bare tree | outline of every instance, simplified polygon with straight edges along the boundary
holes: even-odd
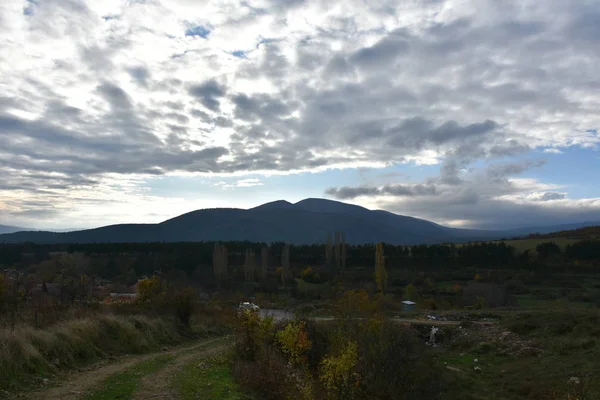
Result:
[[[335,258],[335,263],[336,271],[345,268],[346,264],[346,236],[344,232],[335,232],[334,237],[333,254]]]
[[[341,236],[341,265],[342,269],[346,269],[346,257],[347,253],[346,238],[346,233],[342,231]]]
[[[263,284],[266,282],[267,276],[269,257],[269,249],[266,245],[261,250],[261,263],[260,276],[263,283]]]
[[[382,243],[377,243],[376,247],[375,260],[375,281],[377,285],[377,289],[382,293],[385,293],[387,286],[387,281],[388,277],[386,268],[385,267],[385,261],[383,245]]]
[[[254,281],[255,273],[255,254],[254,250],[250,249],[247,249],[245,255],[244,269],[245,277],[246,282],[250,282]]]
[[[334,253],[336,270],[339,271],[341,262],[341,257],[340,236],[340,232],[336,231],[334,235]]]
[[[215,243],[213,254],[213,267],[218,286],[220,289],[222,281],[226,278],[228,265],[228,254],[227,249],[225,246],[218,243]]]
[[[282,284],[284,288],[285,286],[287,278],[288,279],[290,264],[290,249],[289,244],[285,244],[282,250],[281,263],[282,270],[281,274]]]
[[[325,248],[325,252],[326,264],[328,267],[331,266],[333,255],[332,238],[330,233],[328,233],[327,236]]]

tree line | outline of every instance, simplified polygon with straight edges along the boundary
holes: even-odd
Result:
[[[128,259],[132,274],[137,276],[150,274],[157,269],[178,270],[190,274],[199,268],[209,270],[217,256],[215,242],[183,242],[179,243],[142,243],[56,244],[0,244],[0,268],[24,268],[30,265],[43,262],[60,253],[70,254],[74,253],[83,254],[91,258],[101,258],[106,261],[102,266],[102,275],[109,277],[119,273],[121,259]],[[552,241],[538,245],[535,251],[517,252],[516,248],[503,242],[487,242],[458,245],[451,244],[404,246],[381,244],[387,269],[414,267],[434,268],[465,267],[521,267],[545,261],[549,258],[562,261],[582,260],[587,261],[600,260],[600,240],[584,240],[567,246],[564,251]],[[333,273],[345,268],[368,267],[373,265],[376,252],[376,244],[347,245],[343,234],[339,233],[320,244],[304,245],[293,245],[282,242],[266,243],[241,241],[219,242],[218,245],[226,249],[227,265],[242,267],[248,276],[259,277],[262,270],[281,267],[290,268],[311,266],[326,267]],[[289,260],[289,264],[282,265],[282,260]]]

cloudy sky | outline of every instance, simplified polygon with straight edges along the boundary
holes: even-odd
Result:
[[[452,226],[494,228],[600,220],[600,2],[596,0],[345,0],[200,0],[1,0],[0,5],[0,224],[45,228],[90,227],[119,222],[157,222],[194,209],[219,206],[247,208],[278,199],[297,201],[307,197],[324,197],[424,218]]]

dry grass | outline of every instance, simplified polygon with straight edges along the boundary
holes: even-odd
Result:
[[[0,390],[13,389],[24,382],[30,377],[40,378],[59,369],[73,367],[105,357],[133,353],[141,353],[163,345],[181,342],[185,337],[174,321],[164,318],[154,318],[143,316],[122,316],[101,315],[92,317],[62,322],[45,330],[41,330],[26,326],[16,327],[14,331],[7,329],[0,329],[0,374],[3,378],[0,382]]]

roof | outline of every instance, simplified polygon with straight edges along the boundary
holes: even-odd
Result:
[[[407,301],[402,301],[403,304],[408,305],[415,305],[416,303],[412,301],[406,300]]]

